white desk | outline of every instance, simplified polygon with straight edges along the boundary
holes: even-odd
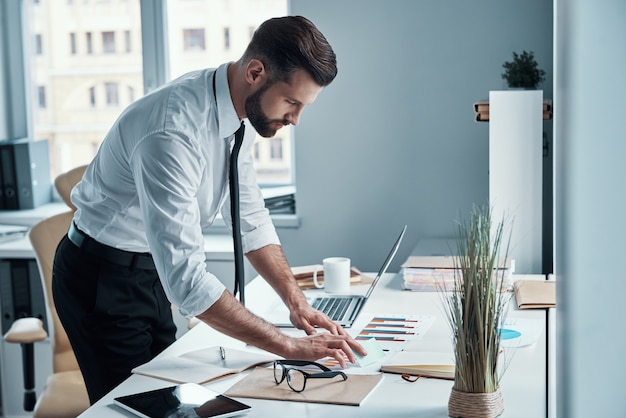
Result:
[[[22,368],[22,358],[20,346],[0,340],[0,384],[2,396],[2,416],[8,418],[24,418],[29,415],[22,408],[23,385]],[[229,289],[234,289],[234,270],[232,237],[226,234],[204,235],[204,247],[208,271],[220,278]],[[31,210],[9,211],[0,211],[0,223],[32,226],[44,218],[70,210],[65,203],[50,203]],[[36,393],[41,393],[47,378],[52,373],[52,367],[50,341],[35,344],[36,355],[35,382]],[[0,243],[0,260],[25,259],[35,259],[34,251],[27,236],[20,239]],[[177,336],[183,335],[187,330],[188,321],[174,310],[174,319],[178,329]],[[250,264],[245,259],[245,273],[247,278],[252,278],[257,274]],[[35,285],[41,284],[35,279]],[[0,302],[0,312],[2,307]]]
[[[242,398],[238,399],[252,407],[249,417],[265,417],[281,415],[291,417],[320,417],[324,415],[342,417],[402,417],[411,416],[447,418],[447,404],[452,385],[451,381],[432,379],[421,379],[414,383],[403,381],[399,375],[385,374],[381,382],[359,407],[291,402],[283,402]],[[547,408],[546,393],[546,329],[543,325],[539,340],[533,345],[516,349],[506,349],[507,355],[511,355],[512,359],[501,383],[505,406],[503,417],[545,417]],[[380,313],[427,314],[436,315],[436,320],[422,339],[449,338],[449,329],[438,293],[409,292],[400,290],[401,279],[399,275],[387,274],[382,279],[361,315]],[[133,375],[80,416],[81,418],[100,417],[133,417],[112,404],[113,397],[172,385],[168,382],[139,375]],[[242,348],[245,344],[219,333],[204,324],[199,324],[162,353],[160,357],[173,356],[204,347],[219,345]],[[278,299],[263,279],[255,279],[247,287],[248,303],[254,309],[260,309],[265,304],[272,304]],[[209,383],[207,387],[222,393],[243,377],[245,373]],[[545,325],[546,310],[522,311],[510,310],[509,317],[533,318]],[[350,331],[356,335],[363,327],[356,323]],[[354,286],[355,292],[366,291],[366,286]],[[379,363],[368,367],[375,371]]]

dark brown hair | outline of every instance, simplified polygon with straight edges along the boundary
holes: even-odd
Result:
[[[271,83],[278,81],[288,81],[293,72],[300,69],[306,70],[318,85],[324,87],[331,83],[337,74],[336,56],[332,48],[322,33],[307,19],[301,16],[286,16],[288,17],[273,18],[266,21],[257,28],[243,56],[244,60],[257,59],[261,60],[265,66]]]

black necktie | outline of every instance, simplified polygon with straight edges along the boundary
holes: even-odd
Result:
[[[232,230],[234,246],[235,268],[235,294],[239,292],[240,302],[245,305],[244,291],[245,283],[243,260],[243,253],[241,237],[239,199],[239,187],[237,161],[238,156],[244,137],[245,126],[242,120],[240,127],[235,133],[235,139],[230,159],[230,174],[229,179],[232,226]]]

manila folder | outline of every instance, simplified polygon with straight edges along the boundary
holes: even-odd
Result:
[[[382,378],[382,374],[349,374],[347,380],[343,381],[339,375],[331,379],[307,379],[305,391],[299,393],[292,391],[284,380],[280,385],[275,383],[272,368],[256,367],[254,371],[227,390],[224,395],[231,397],[236,397],[318,403],[336,404],[343,405],[358,406],[375,387]]]
[[[556,304],[556,281],[540,280],[518,280],[513,283],[514,292],[519,310],[520,309],[547,308],[553,308]]]

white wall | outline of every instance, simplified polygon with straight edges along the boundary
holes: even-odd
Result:
[[[555,211],[556,246],[555,267],[557,281],[557,405],[559,417],[617,417],[626,415],[626,400],[623,383],[625,370],[626,336],[623,323],[626,318],[626,274],[622,265],[626,248],[626,189],[625,185],[626,173],[626,136],[624,127],[626,88],[626,3],[622,0],[605,0],[598,2],[579,0],[556,0],[555,119],[556,194]]]
[[[403,224],[409,225],[405,241],[389,271],[395,271],[419,239],[452,236],[454,219],[467,215],[473,203],[483,204],[488,202],[488,123],[475,123],[472,105],[476,100],[488,98],[489,90],[505,88],[502,64],[512,58],[512,51],[532,50],[547,75],[544,97],[552,96],[552,4],[543,0],[474,0],[470,2],[446,0],[417,1],[411,0],[291,0],[291,14],[301,14],[312,20],[328,38],[338,56],[339,76],[304,113],[299,126],[295,128],[297,205],[302,227],[278,231],[291,264],[308,264],[330,255],[344,255],[353,258],[355,266],[365,270],[377,270]]]

